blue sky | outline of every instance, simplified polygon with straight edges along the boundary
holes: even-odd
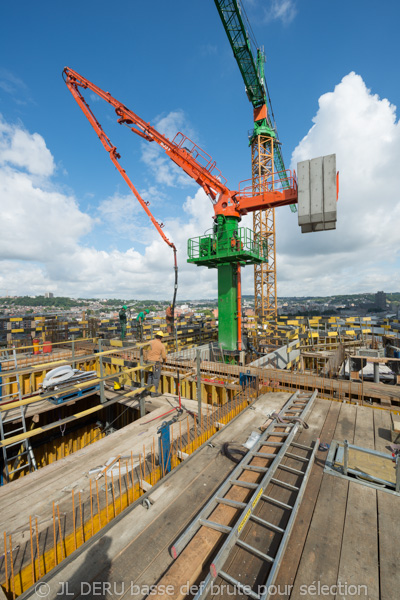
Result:
[[[0,19],[6,26],[0,41],[0,199],[3,217],[3,235],[0,241],[0,295],[53,292],[59,295],[143,298],[169,298],[172,293],[172,253],[159,238],[118,173],[61,78],[63,66],[69,66],[118,98],[136,113],[170,136],[180,129],[203,147],[215,160],[234,190],[240,180],[250,178],[250,154],[246,135],[252,124],[252,109],[213,0],[121,2],[114,8],[106,1],[22,2],[1,4]],[[342,178],[337,231],[301,236],[294,216],[287,208],[277,209],[278,295],[308,295],[400,289],[396,239],[400,223],[399,184],[400,137],[396,107],[400,97],[398,27],[400,8],[394,0],[386,1],[381,10],[371,1],[242,0],[258,43],[264,46],[267,57],[266,76],[287,168],[298,160],[335,152]],[[212,209],[196,185],[172,168],[162,154],[116,123],[112,109],[85,94],[106,132],[121,152],[123,166],[179,248],[180,298],[216,297],[216,272],[186,264],[185,238],[200,235],[211,225]],[[252,293],[252,268],[246,268],[243,293]]]

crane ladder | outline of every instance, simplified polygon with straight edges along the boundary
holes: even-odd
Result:
[[[318,442],[313,447],[298,443],[293,441],[304,419],[310,411],[318,392],[316,389],[312,394],[297,392],[293,394],[279,414],[262,434],[259,439],[213,495],[193,521],[175,542],[171,549],[172,557],[176,558],[203,525],[222,533],[227,536],[210,566],[210,572],[200,586],[194,600],[204,599],[212,587],[214,581],[219,577],[233,586],[240,592],[256,600],[266,600],[269,588],[275,579],[306,485],[313,464]],[[262,587],[265,593],[257,593],[222,569],[232,556],[237,547],[241,548],[259,558],[270,566],[267,582]],[[243,536],[248,522],[256,523],[282,536],[275,556],[271,556],[244,541]],[[281,527],[257,516],[254,512],[259,503],[268,502],[290,513],[286,526]],[[211,520],[212,514],[219,504],[237,509],[234,523],[228,526]],[[236,486],[245,488],[253,492],[248,502],[241,502],[226,497],[229,491]],[[285,503],[273,496],[274,490],[284,487],[296,496],[294,504]],[[300,479],[300,484],[295,486],[278,478],[277,470],[289,472]],[[251,483],[240,478],[245,471],[252,471],[260,474],[262,480],[257,483]],[[265,466],[257,466],[250,464],[255,457],[266,461]],[[276,449],[276,453],[267,453],[262,451],[263,446]],[[298,463],[295,468],[286,464],[287,458]],[[297,448],[302,450],[308,456],[299,455]]]
[[[2,445],[4,470],[6,481],[10,482],[10,476],[25,469],[29,469],[29,471],[37,470],[37,465],[29,438],[3,446]],[[5,372],[1,371],[1,360],[0,363],[0,369],[1,373],[6,374],[7,380],[4,382],[0,377],[0,405],[22,400],[22,394],[18,369],[17,357],[15,348],[13,348],[12,355],[12,359],[14,363],[15,371]],[[28,406],[19,406],[15,414],[7,418],[7,413],[12,411],[4,411],[0,410],[0,438],[2,442],[15,435],[27,432],[25,417],[25,412]],[[7,423],[14,423],[20,421],[20,425],[13,429],[9,429],[4,427]],[[16,387],[16,391],[11,391],[11,393],[3,394],[3,387],[8,386],[11,388]],[[17,453],[10,451],[10,449],[16,446],[20,446]],[[10,360],[8,353],[4,353],[4,360]]]

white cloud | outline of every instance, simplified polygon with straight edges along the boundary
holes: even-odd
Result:
[[[398,243],[398,232],[400,228],[400,174],[398,167],[400,160],[400,127],[396,117],[396,107],[370,91],[360,76],[352,72],[343,78],[333,91],[325,94],[319,100],[319,109],[313,120],[314,124],[308,133],[295,149],[292,156],[292,166],[296,167],[298,161],[336,152],[340,181],[337,230],[302,235],[297,224],[297,216],[284,209],[277,209],[277,243],[278,295],[325,295],[339,293],[398,289],[399,284]]]
[[[59,191],[50,177],[54,170],[54,160],[42,137],[37,134],[31,135],[21,127],[0,122],[0,208],[2,216],[2,234],[0,238],[0,294],[39,294],[49,290],[60,295],[83,296],[115,296],[143,298],[172,298],[174,276],[172,251],[148,222],[145,213],[133,195],[116,195],[102,201],[99,206],[97,219],[93,219],[80,208],[77,199]],[[200,234],[212,223],[212,208],[204,193],[198,190],[194,198],[188,197],[179,216],[164,223],[166,234],[177,245],[180,274],[179,297],[216,295],[215,273],[186,264],[186,239]],[[110,229],[118,227],[123,235],[146,245],[143,254],[132,247],[123,252],[115,248],[112,252],[85,246],[85,236],[96,233],[96,228],[108,222]],[[145,199],[158,200],[164,196],[155,186],[142,192]],[[104,247],[108,246],[104,238]]]
[[[126,195],[122,195],[117,192],[111,197],[101,201],[98,207],[99,222],[102,222],[106,227],[106,231],[111,235],[121,236],[133,242],[145,243],[149,235],[149,231],[152,227],[149,219],[140,204],[132,193]],[[148,190],[141,194],[144,200],[151,196],[152,190]]]
[[[262,20],[267,23],[273,21],[280,20],[284,25],[288,25],[293,21],[297,14],[296,0],[267,0],[267,2],[264,0],[247,0],[248,5],[249,4],[263,15]]]
[[[0,202],[2,218],[2,233],[0,237],[0,259],[11,259],[33,261],[46,261],[56,255],[71,252],[75,247],[76,241],[91,230],[91,218],[80,211],[74,198],[62,194],[54,190],[49,190],[36,184],[29,175],[16,169],[6,168],[0,169]]]
[[[50,152],[47,148],[43,137],[37,133],[31,134],[27,132],[19,126],[6,124],[0,117],[0,166],[5,165],[26,169],[30,174],[48,177],[54,172],[54,163],[53,158]]]
[[[0,206],[2,217],[2,234],[0,238],[0,294],[37,294],[50,290],[59,295],[146,298],[171,298],[173,291],[173,253],[151,225],[134,197],[116,194],[98,203],[98,219],[93,219],[83,211],[77,199],[60,191],[53,182],[54,160],[42,137],[1,121],[0,152]],[[296,215],[285,208],[277,209],[278,295],[312,295],[397,289],[399,280],[398,235],[400,228],[400,131],[395,108],[389,101],[371,93],[360,76],[350,73],[330,92],[322,96],[310,130],[293,152],[292,162],[335,152],[340,173],[340,185],[337,231],[301,235]],[[202,234],[212,226],[213,207],[201,189],[187,196],[182,208],[165,221],[165,233],[178,249],[179,277],[178,298],[217,297],[217,270],[197,267],[186,263],[187,239]],[[123,252],[117,248],[109,252],[108,236],[104,236],[105,223],[122,232],[133,246]],[[152,186],[140,192],[155,205],[153,213],[157,219],[158,208],[168,199],[160,193],[164,188],[152,179]],[[253,293],[253,267],[248,267],[243,274],[243,293]],[[89,247],[85,240],[99,232],[104,233],[99,242],[102,251]],[[178,130],[176,118],[165,118],[163,131],[171,136],[169,129]],[[181,184],[173,172],[172,183],[176,188]],[[137,251],[135,241],[145,245],[144,251]]]

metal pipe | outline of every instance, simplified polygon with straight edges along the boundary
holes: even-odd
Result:
[[[241,351],[242,349],[242,340],[241,331],[242,327],[241,302],[241,267],[239,262],[237,265],[237,305],[238,315],[237,319],[238,331],[238,350]]]
[[[379,367],[379,363],[374,362],[373,364],[374,382],[375,383],[379,383],[380,381]]]
[[[345,476],[347,476],[348,470],[348,466],[349,448],[349,444],[347,440],[345,440],[344,443],[344,458],[343,471]]]

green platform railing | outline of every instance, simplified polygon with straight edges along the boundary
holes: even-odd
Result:
[[[237,229],[237,234],[233,236],[224,232],[221,234],[211,234],[188,239],[188,262],[210,267],[215,267],[222,263],[231,262],[242,262],[246,264],[253,264],[266,262],[268,254],[267,240],[261,241],[260,237],[248,228],[243,227]]]

